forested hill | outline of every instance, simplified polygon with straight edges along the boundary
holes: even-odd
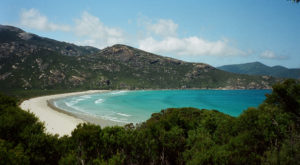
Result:
[[[64,89],[140,89],[183,88],[217,88],[240,89],[254,89],[269,88],[277,80],[268,76],[254,76],[242,75],[225,72],[203,63],[190,63],[157,55],[124,45],[115,45],[101,50],[91,47],[78,46],[71,44],[37,36],[37,35],[25,32],[18,28],[10,26],[0,26],[0,87],[2,91],[12,89],[16,90],[33,89],[37,90]]]
[[[257,75],[264,75],[277,77],[286,78],[291,78],[300,79],[300,69],[298,68],[293,69],[289,69],[285,67],[281,66],[275,66],[271,67],[263,64],[259,62],[252,62],[254,63],[236,64],[230,65],[226,65],[218,67],[217,68],[222,70],[234,73],[242,74]]]

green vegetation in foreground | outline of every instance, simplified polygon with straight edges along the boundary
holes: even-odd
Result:
[[[239,117],[232,117],[217,111],[201,110],[193,108],[169,109],[163,110],[159,113],[154,113],[150,119],[138,126],[128,125],[124,127],[108,127],[104,128],[91,124],[78,125],[70,137],[66,136],[60,138],[56,135],[51,135],[44,133],[44,126],[34,115],[24,111],[16,106],[16,102],[13,98],[1,95],[0,100],[0,164],[125,164],[186,164],[190,165],[207,164],[300,164],[300,96],[300,82],[293,80],[289,80],[273,86],[273,91],[258,108],[250,108],[242,113]]]

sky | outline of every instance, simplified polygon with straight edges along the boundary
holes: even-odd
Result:
[[[118,0],[25,0],[1,0],[0,9],[0,24],[16,26],[28,32],[42,36],[79,45],[93,46],[101,49],[116,44],[124,44],[150,52],[191,62],[201,62],[216,66],[251,62],[258,61],[270,66],[280,65],[290,68],[300,68],[300,5],[287,0],[221,0],[217,1],[205,0]]]

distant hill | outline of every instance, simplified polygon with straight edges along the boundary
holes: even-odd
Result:
[[[18,28],[10,26],[0,26],[0,90],[25,90],[76,89],[154,89],[179,88],[215,88],[238,89],[256,89],[269,88],[278,80],[267,76],[253,76],[236,74],[223,71],[203,63],[191,63],[157,55],[124,45],[115,45],[101,50],[91,47],[79,46],[42,37],[24,31]]]
[[[300,77],[300,69],[289,69],[282,66],[275,66],[271,67],[263,64],[259,62],[253,62],[251,63],[240,64],[226,65],[222,66],[217,68],[222,70],[234,73],[244,74],[255,75],[265,75],[283,78],[292,78],[299,79]]]

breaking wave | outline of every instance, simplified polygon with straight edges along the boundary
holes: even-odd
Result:
[[[95,104],[99,104],[104,102],[104,99],[98,99],[94,101]]]

